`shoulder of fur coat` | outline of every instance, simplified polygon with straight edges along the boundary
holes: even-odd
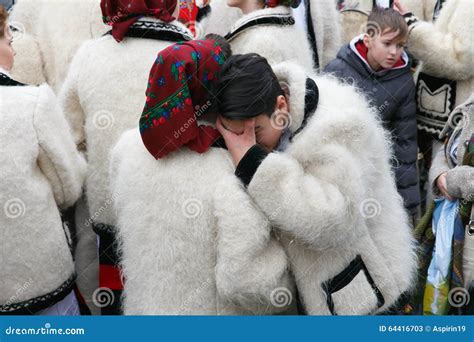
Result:
[[[66,235],[59,215],[58,206],[67,207],[73,204],[81,193],[86,166],[76,150],[68,127],[51,89],[46,84],[38,87],[29,86],[21,87],[0,87],[1,112],[0,127],[4,128],[0,135],[0,149],[2,157],[0,172],[0,204],[4,209],[0,215],[0,230],[8,229],[8,233],[2,241],[2,252],[9,256],[7,260],[3,260],[0,270],[0,303],[4,304],[8,302],[17,303],[53,292],[74,274],[74,266]]]
[[[268,222],[248,198],[242,186],[233,174],[233,166],[227,151],[219,148],[212,148],[202,155],[184,148],[156,161],[144,147],[137,128],[123,134],[111,153],[110,176],[111,191],[114,195],[114,206],[118,219],[117,230],[122,253],[122,269],[126,279],[124,291],[124,314],[234,314],[266,314],[287,309],[288,305],[272,306],[272,292],[281,287],[293,290],[293,284],[287,270],[287,256],[274,238],[270,238]],[[231,199],[230,206],[228,201],[221,202],[222,198]]]
[[[109,153],[123,132],[136,126],[143,109],[146,98],[146,87],[150,69],[154,62],[159,51],[172,44],[172,42],[137,38],[126,38],[120,43],[116,42],[110,34],[105,36],[84,42],[74,57],[59,96],[65,114],[72,128],[75,142],[86,151],[90,170],[86,182],[86,192],[90,214],[97,222],[114,225],[114,217],[111,211],[111,206],[107,204],[111,198],[107,190],[108,182]],[[180,27],[185,28],[182,24],[174,23]]]
[[[214,33],[223,36],[228,33],[232,26],[237,20],[243,16],[242,12],[239,8],[231,7],[227,6],[227,0],[212,0],[210,3],[211,9],[211,13],[204,20],[201,27],[205,33],[204,35],[210,33]]]
[[[411,29],[408,41],[408,48],[415,58],[420,59],[423,63],[423,71],[434,76],[447,78],[455,80],[470,80],[474,75],[474,41],[471,37],[474,31],[474,23],[471,19],[474,14],[474,9],[470,0],[450,0],[445,3],[437,19],[434,23],[420,21],[414,24]],[[461,102],[461,103],[470,96],[468,95]]]
[[[26,83],[37,84],[40,79],[37,70],[42,70],[43,80],[47,81],[57,93],[67,73],[68,67],[76,51],[83,41],[101,36],[110,29],[102,21],[100,6],[100,1],[96,0],[51,2],[30,0],[21,0],[13,6],[12,19],[19,27],[25,29],[25,40],[21,35],[15,47],[18,56],[15,62],[14,76]],[[38,55],[41,59],[40,68],[32,70],[31,63],[38,65]]]
[[[307,124],[283,153],[270,153],[259,167],[248,187],[249,194],[278,230],[291,241],[286,248],[297,285],[308,312],[312,314],[327,314],[328,310],[321,284],[338,274],[355,256],[360,255],[385,299],[384,306],[378,307],[374,304],[375,296],[370,286],[359,279],[338,295],[338,312],[348,314],[365,314],[376,311],[381,312],[395,303],[400,295],[411,287],[416,268],[414,242],[402,201],[397,191],[391,168],[392,153],[387,133],[383,129],[374,110],[354,88],[340,83],[334,78],[326,76],[312,76],[319,88],[319,104]],[[283,63],[273,68],[277,77],[289,84],[290,96],[289,104],[292,120],[289,127],[293,132],[300,126],[303,119],[304,100],[306,75],[299,66]],[[364,308],[359,302],[360,296],[366,297],[368,302]]]
[[[312,52],[307,38],[305,32],[295,25],[287,26],[267,25],[250,28],[238,34],[229,41],[234,54],[239,54],[256,53],[266,58],[271,65],[290,60],[301,65],[308,71],[313,70],[313,63]],[[292,10],[284,6],[278,6],[274,8],[267,8],[255,11],[241,17],[232,27],[231,32],[245,23],[255,18],[267,15],[276,14],[290,15]]]

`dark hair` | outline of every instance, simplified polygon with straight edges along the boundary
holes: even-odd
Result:
[[[366,28],[366,33],[372,37],[376,35],[381,34],[388,30],[388,32],[398,32],[397,38],[402,37],[406,37],[408,34],[408,27],[402,15],[393,9],[391,8],[386,8],[374,7],[373,11],[369,15]]]
[[[231,57],[225,62],[221,71],[218,77],[218,81],[214,92],[218,105],[219,113],[223,116],[230,119],[245,119],[255,117],[262,114],[266,114],[269,116],[274,112],[275,104],[278,96],[284,94],[276,76],[265,58],[255,53],[241,55],[235,55]]]
[[[231,45],[229,43],[225,38],[217,34],[212,33],[205,35],[205,39],[210,39],[214,40],[221,46],[222,50],[223,53],[226,60],[232,55]]]
[[[7,22],[8,18],[8,13],[4,7],[0,5],[0,38],[4,38],[5,32],[5,26]]]

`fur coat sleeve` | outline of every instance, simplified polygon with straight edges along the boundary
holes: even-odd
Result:
[[[86,170],[86,163],[77,151],[71,135],[69,127],[61,111],[54,94],[48,86],[42,85],[40,88],[38,102],[34,114],[34,125],[39,145],[38,163],[41,169],[50,182],[56,202],[61,208],[66,208],[74,204],[76,200],[80,197]]]
[[[85,121],[85,113],[80,102],[78,85],[81,72],[81,66],[85,61],[82,51],[86,51],[85,47],[88,43],[84,43],[83,48],[79,49],[70,66],[69,71],[59,94],[59,99],[67,120],[71,127],[74,140],[80,151],[84,151],[86,148]]]
[[[441,11],[436,23],[418,21],[410,26],[410,34],[408,42],[408,48],[415,58],[423,61],[423,71],[437,77],[442,77],[459,80],[465,80],[474,76],[474,70],[473,66],[474,56],[474,41],[471,36],[474,32],[474,22],[472,18],[474,14],[472,3],[470,0],[452,0],[447,2]]]
[[[294,285],[289,274],[287,266],[287,257],[281,245],[276,239],[271,230],[270,222],[256,206],[246,192],[240,181],[230,174],[216,189],[215,198],[215,213],[218,227],[217,244],[216,285],[218,291],[222,298],[254,313],[267,314],[285,310],[292,304],[290,300],[279,299],[278,295],[294,298]]]
[[[309,166],[304,168],[301,163],[292,156],[285,153],[272,153],[268,155],[258,169],[249,185],[248,190],[252,197],[269,218],[272,225],[293,236],[316,249],[322,250],[348,243],[348,238],[354,238],[357,234],[357,227],[351,224],[354,215],[357,211],[362,200],[360,191],[361,177],[359,163],[346,148],[335,144],[330,144],[318,149],[312,160],[308,160]]]

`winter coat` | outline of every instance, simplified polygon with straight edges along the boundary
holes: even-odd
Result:
[[[450,116],[445,131],[450,133],[449,138],[444,148],[440,149],[433,160],[429,175],[429,179],[435,196],[440,196],[441,194],[436,184],[437,179],[442,173],[447,172],[446,177],[446,185],[448,193],[455,198],[474,199],[474,168],[466,165],[462,163],[466,149],[466,143],[474,133],[474,94],[470,99],[456,109]],[[457,159],[453,161],[449,154],[455,142],[459,142],[457,149]]]
[[[439,150],[433,160],[431,168],[429,172],[429,180],[435,197],[443,197],[437,185],[437,180],[440,175],[446,172],[446,188],[449,195],[456,199],[463,201],[467,201],[474,202],[474,167],[467,165],[463,165],[463,161],[469,141],[474,132],[474,93],[465,103],[458,107],[451,114],[441,136],[442,139],[449,133],[449,138],[444,147]],[[464,287],[468,289],[474,287],[474,237],[471,231],[473,229],[474,211],[469,215],[471,220],[466,227],[466,232],[463,247],[463,271]],[[455,146],[457,144],[455,157],[451,152]]]
[[[405,206],[411,214],[415,214],[421,201],[418,184],[417,159],[417,134],[415,88],[410,70],[411,63],[406,53],[402,55],[403,65],[389,70],[374,71],[356,48],[356,44],[361,44],[362,36],[358,36],[340,50],[336,59],[331,62],[324,71],[333,73],[338,77],[353,84],[362,91],[377,109],[386,129],[391,133],[394,147],[394,169],[398,191],[403,197]]]
[[[35,86],[27,86],[13,81],[3,74],[0,74],[0,205],[2,209],[0,215],[0,314],[24,313],[33,313],[53,305],[72,291],[75,279],[74,265],[70,247],[70,232],[63,226],[58,206],[63,209],[72,206],[81,194],[86,168],[86,163],[77,151],[69,128],[52,91],[47,85]]]
[[[223,36],[228,33],[232,26],[237,20],[243,16],[242,12],[239,8],[233,7],[229,7],[227,4],[227,0],[212,0],[209,4],[209,13],[203,18],[198,26],[199,32],[196,32],[199,34],[199,38],[203,38],[206,34],[210,33],[214,33]]]
[[[265,152],[256,145],[246,154],[237,167],[236,173],[247,187],[248,195],[268,219],[280,238],[289,259],[290,270],[294,276],[301,303],[309,314],[323,315],[332,314],[366,314],[382,312],[395,303],[401,294],[410,289],[416,269],[413,239],[404,209],[391,174],[390,165],[391,154],[384,130],[378,122],[377,116],[360,95],[356,94],[352,88],[326,76],[311,76],[319,90],[319,102],[315,110],[305,110],[308,79],[302,68],[288,63],[273,67],[277,77],[288,84],[290,93],[289,104],[292,119],[288,126],[294,137],[284,152]],[[228,262],[229,285],[243,290],[250,287],[239,285],[238,266],[245,268],[246,262],[234,254]],[[217,206],[230,206],[231,193],[218,193]],[[259,239],[248,240],[259,246]],[[260,254],[265,247],[260,244]],[[244,293],[234,293],[238,297]]]
[[[230,43],[234,54],[257,53],[266,58],[270,64],[278,63],[291,60],[298,63],[309,71],[315,67],[312,50],[305,32],[295,25],[291,9],[284,6],[279,6],[272,8],[267,8],[255,11],[241,17],[232,27],[230,31],[226,36]],[[336,55],[340,40],[339,23],[337,19],[337,13],[331,0],[332,6],[326,0],[311,3],[311,11],[313,19],[318,57],[320,66],[324,66]],[[279,18],[279,24],[264,24],[256,25],[246,28],[249,23],[257,19],[261,20],[270,17]]]
[[[277,288],[293,289],[291,279],[287,269],[287,257],[276,240],[269,238],[270,227],[268,221],[242,192],[240,183],[233,175],[233,166],[227,151],[219,147],[212,147],[206,153],[200,154],[185,147],[157,160],[145,149],[138,128],[124,133],[112,152],[111,173],[111,192],[117,194],[113,205],[117,215],[117,232],[122,257],[121,266],[125,280],[123,296],[123,311],[127,315],[200,315],[266,314],[286,309],[290,302],[275,306],[271,304],[271,294]],[[223,191],[234,199],[231,204],[218,206],[215,199],[216,188],[227,175],[233,182],[223,184]],[[246,288],[240,288],[240,296],[233,296],[232,279],[227,276],[233,271],[239,272],[231,276],[239,278],[239,286],[245,284]],[[245,262],[246,267],[236,269],[235,264],[228,260],[229,254],[237,254],[240,261]],[[254,251],[254,243],[267,247],[264,255],[259,249]],[[241,240],[238,244],[234,244],[236,236]],[[222,249],[216,248],[217,239]],[[255,240],[246,245],[246,240]]]
[[[109,153],[122,133],[126,130],[135,127],[142,112],[146,97],[145,93],[150,69],[159,51],[170,45],[174,41],[127,37],[118,44],[110,34],[100,38],[88,41],[82,45],[73,60],[59,97],[66,116],[72,128],[76,144],[87,153],[88,173],[86,181],[86,192],[91,222],[114,225],[114,219],[111,209],[112,194],[108,193],[108,183]],[[181,24],[176,21],[165,24],[156,19],[146,17],[139,20],[134,27],[141,27],[149,33],[156,32],[151,27],[156,26],[157,38],[161,34],[180,32],[177,36],[180,40],[192,39],[190,32]]]
[[[124,292],[124,310],[126,314],[219,314],[272,313],[290,309],[299,298],[309,314],[364,314],[381,312],[393,305],[401,294],[409,289],[416,269],[412,237],[405,212],[390,171],[390,149],[376,115],[360,95],[329,76],[313,77],[319,87],[320,101],[304,115],[307,78],[302,68],[294,64],[285,63],[275,68],[278,78],[289,85],[292,120],[290,128],[296,135],[285,153],[270,153],[250,176],[248,188],[233,174],[234,168],[227,151],[215,147],[201,155],[184,148],[156,161],[142,145],[138,129],[124,133],[112,152],[111,175],[111,191],[118,194],[114,204],[118,219],[117,229],[121,245],[123,273],[126,280]],[[295,293],[293,281],[298,285],[299,296]],[[343,287],[337,280],[344,277]]]
[[[70,63],[76,51],[84,41],[102,36],[108,30],[108,26],[103,23],[99,0],[72,0],[54,1],[18,0],[12,9],[10,20],[12,25],[19,28],[21,32],[16,32],[13,44],[16,54],[15,63],[12,73],[15,78],[23,82],[31,84],[38,84],[46,81],[58,93],[67,72]]]
[[[429,85],[427,80],[418,78],[417,94],[418,102],[418,111],[423,113],[418,116],[418,129],[437,135],[441,132],[450,112],[469,98],[474,88],[474,41],[472,37],[474,33],[474,23],[471,19],[474,15],[474,9],[470,0],[450,0],[445,2],[435,22],[426,22],[420,21],[412,15],[407,15],[406,19],[409,25],[409,38],[407,44],[408,51],[417,59],[423,62],[421,68],[422,72],[434,77],[456,81],[449,86],[445,83]]]

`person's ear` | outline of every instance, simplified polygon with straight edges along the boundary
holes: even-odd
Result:
[[[371,40],[371,39],[367,33],[365,33],[363,37],[363,42],[365,46],[365,47],[369,49],[370,48]]]
[[[287,101],[285,96],[284,95],[280,95],[277,97],[276,106],[276,111],[281,112],[289,112],[289,109]]]

